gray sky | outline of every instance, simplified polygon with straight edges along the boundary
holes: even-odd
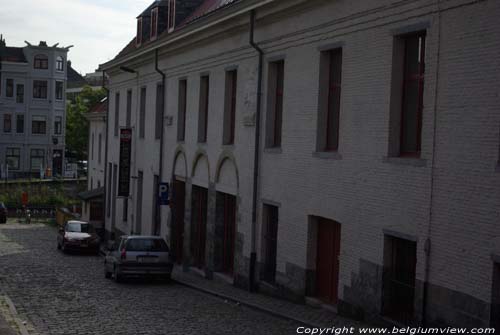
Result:
[[[154,0],[0,0],[0,32],[6,40],[8,46],[25,46],[25,40],[33,44],[43,40],[50,46],[59,42],[59,46],[75,45],[70,51],[68,57],[72,62],[72,67],[83,74],[94,71],[99,65],[113,58],[135,35],[136,23],[135,18]]]

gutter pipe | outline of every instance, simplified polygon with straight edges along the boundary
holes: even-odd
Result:
[[[163,170],[164,136],[164,119],[166,95],[165,93],[166,87],[166,77],[165,73],[160,70],[158,64],[158,49],[155,49],[155,68],[156,72],[160,74],[162,78],[162,107],[161,118],[160,125],[161,123],[160,142],[159,165],[159,182],[161,183],[163,179]],[[155,235],[160,235],[161,227],[161,208],[159,200],[159,194],[156,194],[157,197],[155,213],[156,216],[155,221]],[[155,187],[159,187],[156,184]]]
[[[249,43],[258,53],[258,75],[257,90],[256,109],[255,132],[254,162],[253,185],[252,212],[252,225],[251,230],[252,234],[251,247],[249,277],[249,292],[255,292],[256,253],[257,213],[258,192],[259,184],[260,153],[261,111],[262,89],[263,61],[264,51],[254,42],[255,21],[256,19],[255,10],[250,11],[250,36]]]

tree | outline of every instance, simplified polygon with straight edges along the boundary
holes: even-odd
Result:
[[[93,90],[90,86],[85,86],[74,103],[67,106],[66,131],[66,156],[78,160],[87,160],[87,156],[89,129],[88,120],[84,117],[90,110],[94,106],[107,95],[104,89]]]

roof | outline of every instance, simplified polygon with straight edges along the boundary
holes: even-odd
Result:
[[[2,61],[15,62],[23,63],[27,63],[27,61],[23,51],[23,48],[19,47],[8,47],[0,45],[0,57]]]
[[[181,23],[179,27],[186,25],[198,19],[208,15],[239,0],[205,0],[200,6]]]
[[[108,104],[107,97],[106,97],[92,107],[88,113],[90,114],[105,113],[106,113]]]
[[[175,31],[179,30],[192,23],[200,19],[226,7],[233,4],[245,0],[206,0],[196,9],[173,30]],[[172,33],[167,30],[160,34],[156,40],[152,41],[148,39],[142,41],[141,45],[137,46],[136,43],[136,37],[134,36],[130,42],[122,49],[114,59],[118,59],[132,53],[137,50],[158,42],[164,39],[168,35]],[[160,4],[161,6],[169,1],[157,1],[148,7],[139,17],[149,15],[151,9]]]
[[[156,7],[162,6],[163,7],[167,7],[168,5],[168,0],[156,0],[140,14],[137,18],[147,16],[151,16],[151,10]]]
[[[79,198],[83,200],[88,200],[97,198],[104,195],[104,187],[101,187],[99,188],[87,191],[81,192],[78,195]]]
[[[67,87],[70,88],[81,87],[87,84],[87,83],[84,77],[80,75],[77,71],[72,68],[70,62],[68,62],[67,65]]]

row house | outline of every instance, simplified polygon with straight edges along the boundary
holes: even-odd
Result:
[[[499,101],[500,2],[492,0],[343,1],[299,0],[187,0],[155,1],[137,19],[137,36],[112,60],[100,66],[110,77],[105,187],[106,201],[105,225],[108,237],[124,234],[157,234],[166,238],[178,263],[187,271],[198,273],[211,280],[220,278],[235,285],[302,302],[335,307],[339,313],[361,318],[407,324],[470,326],[498,325],[500,318],[500,234]],[[170,206],[161,206],[159,191],[166,185],[170,185]]]
[[[47,169],[51,169],[54,175],[62,175],[64,166],[65,130],[65,108],[66,104],[65,89],[67,77],[66,61],[69,48],[60,48],[57,44],[51,47],[42,41],[39,45],[28,44],[21,48],[7,46],[4,39],[0,37],[0,170],[3,178],[27,177],[33,175],[38,176]]]

